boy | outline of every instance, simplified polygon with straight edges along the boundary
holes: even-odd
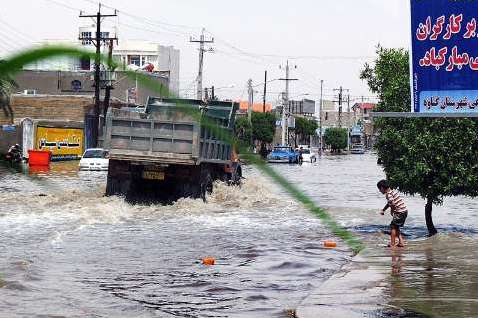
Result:
[[[396,190],[392,190],[389,185],[388,181],[382,180],[377,183],[377,186],[380,192],[386,196],[387,202],[386,206],[379,213],[384,216],[384,212],[389,208],[391,209],[392,220],[390,225],[391,229],[391,238],[390,247],[403,247],[403,238],[400,232],[400,227],[403,227],[408,214],[407,208],[403,200],[400,196]],[[396,244],[396,239],[398,239],[398,244]]]

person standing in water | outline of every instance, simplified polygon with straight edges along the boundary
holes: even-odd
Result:
[[[392,220],[390,224],[391,230],[391,236],[390,247],[404,247],[404,240],[402,234],[401,236],[400,228],[404,226],[405,221],[408,215],[408,211],[404,201],[400,196],[396,190],[392,190],[389,185],[388,181],[382,180],[377,183],[377,187],[381,193],[385,195],[387,202],[385,206],[380,212],[381,215],[384,215],[385,211],[389,208],[391,209]],[[395,242],[398,238],[398,244]]]

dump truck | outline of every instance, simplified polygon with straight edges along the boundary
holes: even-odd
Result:
[[[149,97],[145,108],[133,108],[109,109],[105,120],[103,147],[109,150],[110,157],[108,170],[106,196],[121,195],[131,202],[171,202],[183,197],[189,197],[206,199],[206,194],[212,192],[214,181],[219,180],[233,184],[239,184],[242,177],[242,171],[231,142],[235,120],[235,115],[239,105],[233,102],[191,100],[187,99],[169,99]]]

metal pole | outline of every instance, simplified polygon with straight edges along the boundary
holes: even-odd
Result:
[[[251,125],[252,123],[252,117],[253,99],[253,94],[252,79],[249,79],[248,82],[248,120]]]
[[[267,71],[266,69],[265,74],[264,86],[263,101],[263,111],[265,114],[266,110],[266,100],[267,84]]]
[[[323,80],[321,80],[320,96],[319,115],[319,142],[320,146],[319,151],[319,155],[322,156],[323,149],[322,130],[322,119],[323,101]]]
[[[198,76],[197,85],[197,98],[198,100],[202,100],[202,87],[203,67],[204,47],[204,29],[203,27],[202,32],[202,33],[200,37],[199,60]]]

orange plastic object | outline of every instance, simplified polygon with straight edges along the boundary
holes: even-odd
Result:
[[[206,257],[208,258],[204,258],[202,261],[202,264],[205,265],[210,266],[215,264],[215,259],[211,257]]]
[[[337,247],[337,243],[332,241],[324,241],[324,247],[330,248],[334,248]]]
[[[30,166],[48,166],[50,163],[51,158],[51,154],[50,151],[49,151],[28,150],[29,157],[28,161]]]
[[[31,166],[30,164],[29,169],[29,174],[33,175],[34,174],[45,174],[50,172],[50,167],[48,166],[43,166],[45,165],[39,166]]]

